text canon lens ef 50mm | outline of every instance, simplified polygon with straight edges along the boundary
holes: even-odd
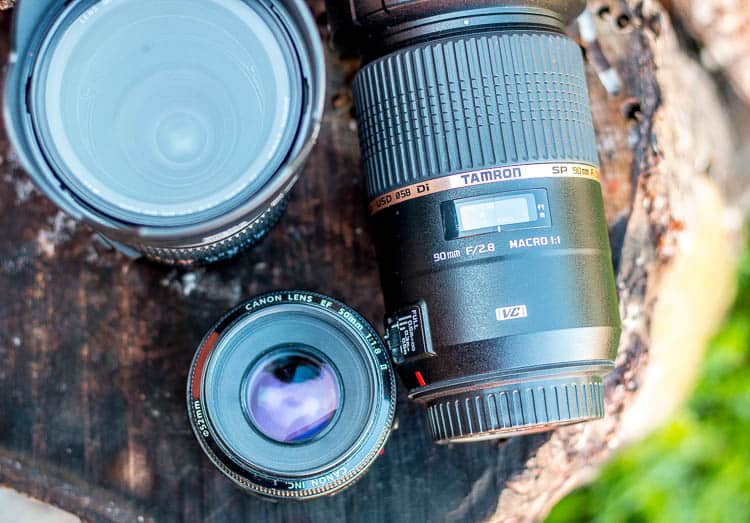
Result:
[[[85,221],[123,251],[170,263],[187,264],[225,259],[262,238],[284,211],[287,193],[296,180],[317,136],[323,111],[325,87],[323,53],[317,29],[304,0],[18,0],[15,10],[14,40],[6,82],[5,109],[6,128],[21,161],[39,188],[72,217]]]
[[[355,37],[366,60],[353,85],[366,180],[386,302],[388,343],[412,398],[426,405],[436,441],[463,441],[533,432],[604,416],[602,379],[612,368],[621,328],[600,181],[599,164],[581,51],[563,30],[585,7],[585,1],[540,0],[494,1],[349,0],[328,2],[336,42],[345,44]]]
[[[243,489],[270,498],[301,500],[339,492],[361,477],[378,456],[391,432],[396,400],[395,375],[383,342],[371,325],[353,310],[336,300],[315,293],[296,291],[280,291],[253,298],[229,312],[207,334],[193,360],[187,390],[189,416],[198,442],[216,467]]]

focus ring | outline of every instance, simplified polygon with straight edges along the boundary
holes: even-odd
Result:
[[[427,409],[433,438],[438,442],[456,441],[491,434],[496,435],[506,433],[514,435],[526,432],[532,432],[550,425],[559,425],[604,417],[604,392],[601,377],[585,376],[564,381],[525,383],[486,389],[476,392],[446,398],[430,403]]]
[[[399,50],[364,67],[355,80],[354,91],[369,198],[418,181],[452,173],[511,164],[570,161],[599,165],[581,50],[571,39],[561,34],[543,31],[504,31],[446,38]]]
[[[263,240],[282,217],[288,205],[288,195],[276,204],[271,206],[259,217],[244,228],[225,239],[203,246],[187,248],[162,248],[142,245],[131,247],[150,260],[170,265],[193,266],[213,263],[231,258],[240,252],[253,246]]]

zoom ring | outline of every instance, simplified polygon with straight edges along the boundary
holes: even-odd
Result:
[[[554,425],[561,425],[604,417],[604,392],[601,377],[588,376],[555,383],[527,383],[487,389],[474,393],[455,396],[431,403],[427,409],[433,438],[438,442],[471,437],[491,433],[520,433]]]
[[[551,32],[514,30],[445,38],[403,49],[371,63],[362,69],[354,83],[354,92],[369,198],[412,183],[438,176],[471,170],[523,163],[572,161],[599,165],[581,50],[565,35]]]
[[[286,210],[288,203],[288,196],[283,198],[276,204],[271,206],[260,216],[244,228],[225,239],[212,243],[196,247],[182,248],[160,248],[143,245],[133,246],[134,249],[150,260],[170,265],[189,266],[204,265],[228,259],[262,241],[281,218]]]

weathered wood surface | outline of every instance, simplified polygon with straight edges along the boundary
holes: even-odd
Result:
[[[673,16],[690,31],[690,35],[700,48],[702,62],[707,68],[721,71],[726,75],[738,93],[746,102],[750,102],[750,0],[667,0],[665,4]]]
[[[431,445],[421,410],[401,397],[397,428],[384,455],[360,483],[339,496],[301,504],[265,502],[237,491],[205,459],[194,440],[185,413],[184,388],[190,359],[203,333],[223,311],[247,296],[279,288],[306,288],[341,297],[379,326],[383,313],[373,248],[367,227],[355,127],[350,115],[349,83],[356,66],[329,56],[330,105],[318,147],[294,193],[288,214],[262,245],[240,258],[215,267],[186,272],[126,259],[95,242],[90,231],[71,222],[38,193],[14,161],[4,137],[0,146],[6,152],[0,170],[0,482],[93,521],[386,521],[520,521],[540,519],[557,499],[588,478],[624,443],[638,438],[670,411],[686,388],[703,343],[731,295],[732,267],[739,234],[723,194],[741,192],[730,166],[733,138],[712,82],[678,47],[668,20],[657,2],[609,2],[596,4],[603,46],[624,79],[623,94],[610,97],[591,74],[592,101],[603,163],[604,187],[625,325],[617,371],[607,380],[608,416],[604,421],[505,442],[443,447]],[[679,340],[686,380],[675,382],[668,365]],[[674,319],[669,314],[700,303],[707,309],[702,318]],[[2,15],[0,53],[6,56],[9,13]],[[677,320],[688,340],[672,338]],[[312,2],[324,33],[321,1]]]

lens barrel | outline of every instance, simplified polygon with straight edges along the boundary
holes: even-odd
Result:
[[[584,2],[400,2],[395,5],[353,0],[349,7],[356,16],[350,25],[367,34],[360,42],[366,61],[353,86],[370,207],[386,302],[388,343],[411,397],[425,405],[436,442],[465,441],[533,432],[604,416],[603,377],[612,370],[620,333],[619,312],[600,182],[598,157],[581,51],[563,32],[564,25],[583,8]],[[345,24],[333,33],[346,34]],[[340,10],[333,20],[345,18]]]
[[[69,2],[19,0],[15,13],[14,47],[6,79],[5,124],[21,162],[40,189],[73,218],[87,222],[122,252],[174,264],[207,263],[227,258],[262,239],[285,211],[288,191],[294,185],[318,135],[324,105],[325,73],[323,51],[315,22],[303,0],[107,0],[74,0]]]
[[[229,312],[207,334],[196,354],[189,374],[187,400],[190,421],[201,447],[217,468],[244,490],[270,498],[302,500],[340,492],[361,477],[378,456],[391,432],[396,402],[395,374],[383,342],[371,325],[352,309],[334,299],[314,293],[297,291],[280,291],[253,298]]]

